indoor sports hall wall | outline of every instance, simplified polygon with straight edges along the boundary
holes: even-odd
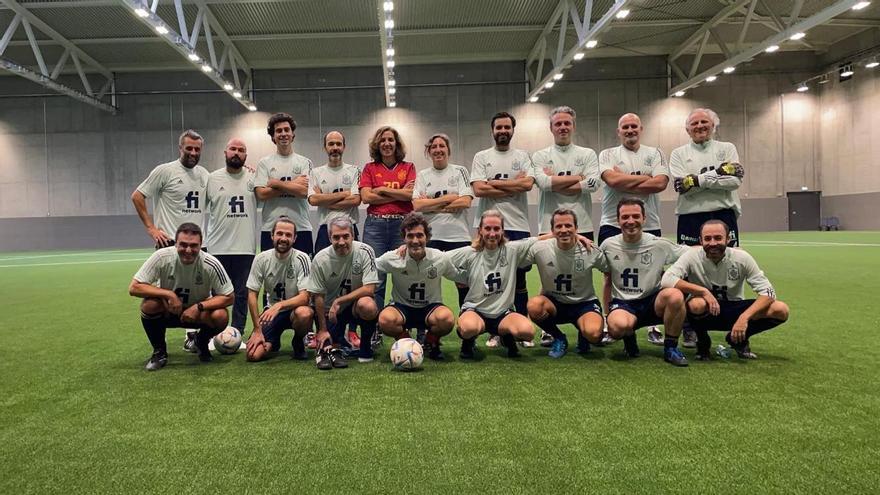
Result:
[[[256,72],[258,112],[247,112],[194,73],[120,73],[117,85],[120,113],[114,117],[65,97],[23,96],[42,92],[27,82],[5,76],[0,82],[0,160],[0,250],[138,246],[148,244],[128,196],[155,165],[176,158],[176,137],[184,128],[195,128],[207,138],[201,163],[211,171],[222,166],[222,149],[228,137],[241,136],[248,144],[251,165],[274,148],[264,129],[269,112],[290,111],[298,122],[295,150],[322,164],[321,135],[329,129],[342,129],[348,138],[347,161],[361,165],[368,159],[366,140],[379,125],[397,125],[409,149],[408,158],[422,168],[430,165],[422,153],[422,144],[433,131],[447,132],[453,140],[453,162],[469,166],[473,153],[490,146],[488,118],[498,110],[510,110],[519,118],[514,145],[533,152],[552,143],[546,116],[551,107],[565,103],[578,111],[577,143],[599,150],[616,144],[615,127],[620,114],[634,110],[642,116],[645,127],[643,143],[660,146],[667,153],[687,140],[683,121],[691,108],[708,105],[720,114],[719,139],[735,142],[748,171],[740,192],[744,207],[744,231],[787,230],[787,191],[823,189],[835,198],[844,227],[860,201],[846,201],[851,194],[880,192],[877,157],[877,114],[876,77],[860,77],[823,91],[822,95],[791,93],[792,82],[809,75],[816,61],[807,55],[775,60],[773,68],[754,66],[689,93],[685,98],[666,98],[666,67],[663,58],[597,59],[566,74],[566,79],[538,104],[523,104],[525,89],[521,62],[398,67],[400,109],[384,109],[379,68],[339,68]],[[673,191],[664,192],[663,221],[667,229],[674,227]],[[861,135],[863,146],[847,146],[843,140]],[[864,224],[857,228],[880,228],[875,217]],[[856,180],[848,175],[862,171]]]

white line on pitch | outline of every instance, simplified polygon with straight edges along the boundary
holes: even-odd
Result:
[[[797,241],[753,240],[744,240],[743,243],[749,245],[758,245],[762,244],[784,246],[795,246],[806,247],[813,246],[817,247],[832,246],[857,247],[880,247],[880,244],[862,243],[823,242]]]
[[[25,256],[17,256],[5,258],[0,258],[0,261],[11,261],[31,259],[35,259],[57,257],[80,256],[84,256],[99,255],[115,253],[130,253],[137,250],[128,249],[126,250],[96,251],[77,253],[65,253],[41,255]]]
[[[129,259],[105,260],[87,261],[67,262],[45,263],[26,264],[14,265],[0,265],[1,268],[37,267],[48,266],[70,265],[93,264],[124,262],[137,261],[144,261],[146,258],[131,258]]]

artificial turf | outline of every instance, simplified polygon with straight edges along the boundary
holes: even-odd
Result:
[[[473,363],[457,359],[458,337],[445,338],[446,363],[427,362],[420,373],[391,372],[387,337],[378,361],[323,373],[312,362],[291,361],[285,353],[265,363],[246,363],[241,353],[203,364],[181,350],[182,331],[168,331],[170,365],[155,374],[142,370],[150,350],[138,319],[138,301],[127,295],[128,282],[150,251],[0,254],[0,375],[3,381],[0,396],[0,493],[314,492],[333,493],[443,492],[500,493],[525,492],[880,493],[880,351],[875,339],[880,320],[874,282],[880,267],[880,233],[749,233],[743,246],[753,254],[791,310],[791,321],[751,342],[759,360],[718,359],[679,370],[662,361],[662,348],[649,345],[640,331],[641,359],[625,359],[619,343],[582,356],[570,353],[560,360],[549,359],[543,348],[525,349],[521,359],[511,360],[479,344],[485,358]],[[530,272],[530,294],[538,291],[536,272]],[[452,284],[445,288],[448,302],[456,299]],[[572,342],[575,330],[564,327]]]

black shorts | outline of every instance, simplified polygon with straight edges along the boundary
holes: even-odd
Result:
[[[497,317],[490,317],[485,315],[481,313],[477,310],[473,308],[469,308],[461,311],[460,313],[471,311],[476,313],[483,319],[485,326],[485,331],[494,336],[500,335],[498,330],[500,323],[503,319],[511,313],[511,311],[506,311],[501,315]]]
[[[312,232],[308,231],[301,232],[297,231],[295,240],[292,246],[292,248],[296,249],[311,257],[313,256],[314,246]],[[261,250],[263,251],[274,248],[271,232],[267,231],[261,231]]]
[[[218,331],[216,329],[204,324],[198,326],[194,326],[190,324],[183,324],[180,320],[180,315],[170,314],[172,313],[166,313],[161,320],[162,323],[165,328],[183,328],[191,330],[194,329],[203,330]],[[189,309],[186,306],[183,310]]]
[[[602,309],[598,299],[594,299],[576,303],[566,303],[560,302],[551,296],[546,294],[541,294],[545,297],[556,307],[556,316],[552,318],[554,323],[559,324],[569,323],[575,326],[582,315],[592,312],[602,316]]]
[[[688,320],[694,330],[711,330],[730,331],[737,320],[755,301],[753,298],[748,300],[732,301],[718,301],[720,306],[720,310],[719,314],[714,316],[706,313],[700,317],[689,315]]]
[[[267,324],[262,327],[262,331],[265,341],[272,344],[272,350],[275,351],[279,350],[281,346],[280,338],[283,332],[288,329],[292,329],[292,310],[282,310]]]
[[[621,228],[610,225],[601,225],[599,232],[599,246],[607,239],[621,233]],[[658,237],[661,237],[661,229],[652,229],[650,230],[645,230],[643,231]]]
[[[471,245],[471,241],[448,241],[436,240],[432,239],[428,244],[427,247],[437,249],[445,252],[464,247]]]
[[[335,344],[342,344],[344,339],[345,332],[349,325],[360,325],[364,322],[354,314],[353,310],[355,302],[352,303],[337,312],[337,321],[335,324],[331,322],[329,318],[325,314],[325,319],[328,331]]]
[[[700,245],[700,229],[703,223],[709,220],[721,220],[730,228],[730,237],[728,245],[731,247],[735,247],[739,246],[739,233],[736,212],[732,209],[723,209],[710,212],[703,212],[679,215],[678,219],[676,243],[692,246]]]
[[[430,303],[423,307],[416,307],[400,304],[395,302],[391,302],[385,307],[391,307],[398,311],[404,318],[404,329],[421,329],[428,330],[427,319],[433,311],[440,307],[445,306],[441,303]]]
[[[648,326],[663,324],[663,318],[655,313],[655,302],[660,290],[651,295],[640,299],[630,300],[625,300],[613,298],[609,310],[609,314],[613,311],[618,309],[626,311],[636,316],[637,320],[632,330]]]

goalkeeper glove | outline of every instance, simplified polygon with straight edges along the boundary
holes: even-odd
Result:
[[[674,187],[675,191],[681,194],[685,193],[691,189],[695,187],[699,187],[699,179],[697,175],[691,174],[681,178],[676,178],[674,182]]]
[[[716,169],[716,173],[721,176],[735,176],[741,179],[744,175],[744,169],[741,164],[737,163],[726,162],[722,164]]]

